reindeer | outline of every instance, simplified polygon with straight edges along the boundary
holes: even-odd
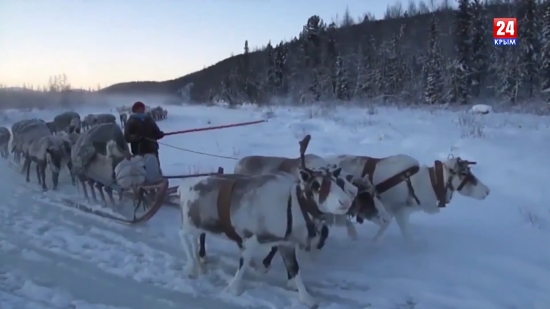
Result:
[[[11,151],[14,155],[14,161],[18,164],[20,163],[21,157],[23,154],[22,145],[22,141],[21,134],[30,129],[34,128],[35,125],[40,125],[41,120],[37,119],[27,119],[23,120],[17,122],[12,125],[11,129],[13,137],[12,144],[12,149]]]
[[[91,114],[87,114],[82,121],[82,129],[85,131],[89,130],[97,121],[95,115]]]
[[[318,303],[308,292],[303,283],[296,258],[296,247],[310,247],[312,240],[316,235],[311,217],[319,218],[324,214],[344,215],[348,212],[357,193],[356,189],[348,193],[338,186],[336,178],[329,174],[307,169],[303,160],[303,166],[298,172],[298,180],[292,175],[285,173],[252,176],[240,175],[233,177],[210,176],[186,180],[178,189],[182,214],[182,223],[180,229],[180,236],[187,258],[186,272],[191,277],[197,277],[200,266],[196,253],[196,238],[202,233],[222,235],[236,243],[240,249],[240,261],[236,274],[227,287],[227,291],[238,295],[242,293],[242,278],[249,266],[255,252],[263,248],[277,247],[298,290],[298,299],[309,307],[315,307]]]
[[[128,114],[126,113],[122,113],[119,115],[120,123],[121,127],[124,128],[128,119]]]
[[[162,119],[167,119],[168,111],[167,110],[163,110],[162,115]]]
[[[234,169],[234,173],[253,175],[269,174],[275,172],[286,172],[295,175],[300,167],[301,158],[292,158],[268,156],[247,156],[238,161]],[[362,211],[360,215],[354,214],[350,214],[356,216],[358,222],[362,223],[365,218],[381,227],[388,225],[391,220],[391,218],[380,201],[376,198],[377,194],[368,178],[362,177],[355,177],[351,174],[348,174],[344,172],[346,179],[353,184],[362,188],[361,192],[364,192],[364,196],[370,195],[374,200],[373,202],[374,208],[370,208],[369,211]],[[345,225],[349,237],[355,240],[357,237],[357,233],[353,223],[349,220],[348,216],[342,216],[338,217],[326,216],[328,221],[338,226]],[[334,168],[340,167],[336,164],[329,164],[326,160],[319,156],[313,154],[309,154],[304,156],[305,161],[308,166],[316,168],[332,166]]]
[[[79,134],[81,132],[81,128],[82,126],[80,118],[76,118],[71,119],[70,124],[66,131],[69,133],[75,133]]]
[[[0,127],[0,153],[3,158],[8,158],[9,154],[9,143],[11,138],[11,134],[8,128],[4,127]]]
[[[19,164],[22,156],[25,158],[25,162],[29,161],[28,160],[27,155],[28,149],[33,142],[43,136],[47,136],[51,134],[45,122],[39,119],[30,119],[21,121],[12,125],[13,138],[12,145],[12,153],[14,153],[14,158],[15,162]],[[25,163],[21,169],[21,173],[25,171]]]
[[[106,123],[116,123],[116,118],[114,115],[110,114],[96,114],[95,117],[96,121],[94,124],[94,125]]]
[[[80,116],[77,112],[68,111],[55,116],[53,121],[55,124],[55,133],[67,130],[71,125],[75,125],[77,121],[72,119],[78,118],[78,123],[80,123]]]
[[[28,162],[26,165],[26,173],[27,181],[29,181],[30,171],[30,162],[34,162],[37,164],[36,171],[38,183],[42,185],[43,190],[48,190],[45,179],[46,167],[49,167],[52,173],[53,190],[57,190],[59,179],[59,174],[62,167],[67,166],[71,176],[72,184],[75,185],[75,180],[72,171],[72,165],[70,161],[71,145],[69,140],[57,135],[45,135],[31,143],[27,153]]]
[[[324,158],[329,162],[339,165],[345,170],[351,172],[356,177],[363,177],[367,174],[375,185],[383,203],[391,216],[395,218],[403,236],[410,241],[409,222],[409,216],[412,212],[421,210],[430,214],[436,214],[451,201],[453,193],[457,192],[464,196],[480,200],[485,199],[490,193],[490,189],[475,176],[469,167],[477,163],[450,156],[446,161],[435,160],[432,166],[419,165],[417,160],[407,155],[398,155],[381,158],[376,158],[364,156],[340,155]],[[378,240],[386,230],[388,226],[380,228],[374,240]]]

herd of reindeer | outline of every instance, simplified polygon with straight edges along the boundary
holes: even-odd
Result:
[[[276,253],[280,253],[285,265],[289,287],[296,288],[300,302],[313,308],[319,303],[308,292],[301,277],[295,250],[322,249],[329,235],[329,226],[345,226],[349,237],[356,240],[357,236],[353,220],[359,223],[369,221],[380,227],[372,241],[377,241],[383,235],[394,218],[404,238],[410,241],[409,215],[418,210],[434,215],[449,204],[455,192],[479,200],[486,199],[491,189],[474,175],[471,169],[474,162],[451,156],[444,160],[435,160],[431,166],[421,165],[416,158],[402,154],[380,158],[352,155],[321,156],[305,153],[311,138],[308,134],[300,143],[299,158],[268,156],[247,156],[238,161],[232,174],[218,174],[184,179],[177,190],[182,216],[179,232],[187,260],[185,271],[189,277],[194,278],[206,271],[206,235],[217,235],[236,243],[240,251],[239,265],[235,275],[227,287],[227,291],[238,295],[243,292],[243,274],[251,267],[258,269],[260,263],[253,261],[257,252],[269,252],[261,262],[262,271],[267,272]],[[0,145],[3,158],[8,158],[10,140],[15,163],[24,158],[23,168],[29,181],[30,164],[35,162],[38,182],[46,190],[45,172],[48,165],[52,173],[53,188],[57,189],[59,173],[63,165],[68,167],[74,185],[75,178],[81,182],[87,199],[85,183],[89,183],[95,201],[94,186],[100,189],[102,201],[106,203],[102,190],[106,191],[112,203],[113,177],[118,165],[131,160],[121,129],[125,124],[121,116],[120,126],[113,115],[89,115],[80,120],[80,116],[72,111],[55,116],[52,122],[36,119],[23,120],[12,125],[11,131],[4,127],[0,127]],[[97,143],[101,143],[104,151],[98,150]],[[94,120],[90,126],[86,126],[92,116]]]

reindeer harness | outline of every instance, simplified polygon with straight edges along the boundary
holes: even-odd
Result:
[[[383,193],[404,181],[405,181],[410,194],[417,204],[420,205],[420,202],[418,198],[415,193],[411,183],[410,177],[416,174],[419,170],[419,166],[415,165],[398,173],[375,185],[376,190],[379,195]],[[369,157],[365,163],[361,176],[368,175],[370,181],[374,184],[373,177],[376,166],[384,158],[371,158]]]
[[[231,199],[236,179],[226,179],[222,182],[217,199],[217,208],[220,226],[223,233],[231,240],[235,241],[240,248],[242,248],[243,239],[236,231],[231,220]],[[312,222],[307,213],[312,212],[316,214],[314,211],[320,212],[316,206],[311,207],[310,205],[305,205],[309,202],[303,200],[303,196],[301,188],[297,186],[296,192],[298,196],[298,201],[308,229],[308,236],[310,229],[309,222]],[[290,193],[287,204],[287,224],[284,239],[288,239],[292,231],[293,222],[292,213],[292,196]],[[313,224],[313,233],[316,233],[315,228]]]
[[[430,181],[438,202],[438,207],[443,208],[450,202],[454,191],[461,191],[467,183],[477,184],[477,180],[473,174],[472,174],[468,165],[477,163],[457,158],[457,165],[458,171],[450,170],[448,178],[444,180],[444,164],[438,160],[434,161],[434,166],[429,168],[429,173]],[[462,173],[466,175],[456,189],[452,186],[452,178],[458,173]]]

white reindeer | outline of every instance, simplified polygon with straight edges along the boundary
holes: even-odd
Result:
[[[477,163],[464,160],[458,157],[451,157],[444,161],[435,161],[433,166],[422,165],[415,169],[418,160],[406,155],[398,155],[381,158],[374,158],[363,156],[341,155],[332,157],[324,157],[327,161],[340,166],[345,170],[352,173],[357,177],[361,177],[366,174],[372,176],[372,181],[377,187],[382,184],[387,184],[380,194],[382,202],[390,214],[395,218],[403,236],[409,240],[411,236],[409,230],[409,215],[415,211],[423,211],[430,214],[438,213],[440,209],[450,202],[454,191],[464,196],[480,200],[486,199],[490,192],[489,187],[479,180],[471,171],[470,166]],[[376,241],[383,235],[387,228],[386,226],[380,229],[374,239]],[[412,171],[408,175],[405,171]]]
[[[243,177],[243,175],[234,178],[212,176],[186,180],[178,189],[182,214],[180,234],[187,258],[186,270],[189,276],[196,277],[201,266],[197,258],[196,238],[202,233],[219,235],[223,233],[227,238],[236,242],[241,250],[239,268],[226,289],[238,295],[243,292],[242,281],[243,275],[248,268],[254,254],[259,250],[278,246],[280,252],[298,291],[299,300],[310,307],[315,307],[318,303],[307,291],[301,277],[295,253],[296,247],[310,247],[311,237],[308,227],[311,222],[311,217],[321,213],[341,215],[347,214],[358,191],[347,193],[336,184],[336,178],[328,174],[315,172],[308,169],[299,169],[299,180],[286,173]],[[309,201],[306,206],[303,200]]]
[[[297,177],[300,166],[300,158],[292,158],[269,156],[248,156],[239,160],[234,169],[234,173],[238,174],[257,175],[268,174],[278,172],[287,172]],[[349,182],[361,187],[360,190],[361,194],[357,197],[361,199],[370,195],[370,197],[374,204],[374,208],[363,209],[360,213],[355,213],[352,215],[358,215],[357,219],[360,223],[364,218],[383,228],[391,222],[391,217],[387,212],[382,203],[377,197],[374,187],[368,178],[344,172],[342,176]],[[347,216],[326,216],[327,223],[339,226],[345,225],[349,237],[354,240],[357,239],[357,232],[354,225]],[[304,156],[306,166],[310,167],[314,169],[332,166],[333,170],[341,166],[337,164],[331,164],[322,157],[312,154],[308,154]]]

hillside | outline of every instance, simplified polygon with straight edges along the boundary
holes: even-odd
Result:
[[[300,34],[290,42],[284,42],[257,52],[250,52],[228,58],[200,71],[172,80],[160,82],[130,82],[115,84],[100,91],[106,94],[147,94],[179,96],[182,88],[191,85],[189,94],[192,101],[199,102],[220,99],[230,102],[265,102],[275,96],[286,96],[304,102],[324,100],[339,100],[362,99],[436,103],[458,102],[465,103],[479,97],[499,98],[511,102],[544,95],[539,90],[545,83],[550,85],[550,73],[537,69],[545,67],[534,54],[545,52],[541,26],[545,20],[536,13],[546,11],[548,1],[538,5],[534,0],[521,1],[519,5],[498,3],[483,4],[479,1],[460,0],[458,10],[441,9],[431,13],[397,13],[382,20],[365,19],[362,23],[340,26],[326,24],[316,16],[309,18]],[[519,45],[527,44],[535,49],[531,51],[513,47],[492,47],[492,17],[517,17],[520,22]],[[550,55],[550,43],[547,49]]]

